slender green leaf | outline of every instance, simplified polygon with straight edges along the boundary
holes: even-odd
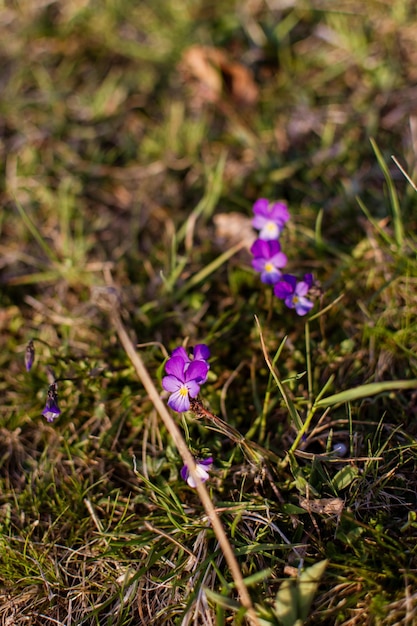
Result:
[[[417,388],[417,379],[412,379],[410,380],[389,381],[374,383],[370,383],[323,398],[315,403],[315,408],[324,408],[337,404],[349,402],[387,392],[398,390],[412,389]]]
[[[395,187],[388,167],[374,139],[372,137],[370,141],[386,181],[391,201],[396,242],[398,247],[401,248],[404,241],[404,231],[398,195]]]
[[[208,598],[217,605],[219,605],[226,609],[234,611],[238,611],[241,607],[241,606],[237,601],[213,591],[211,589],[205,588],[205,592]]]
[[[191,277],[177,293],[177,298],[179,299],[192,288],[203,282],[213,273],[221,267],[224,263],[241,250],[244,244],[242,243],[238,243],[217,257],[210,263],[204,267],[198,272]]]
[[[359,472],[356,466],[346,465],[336,473],[332,480],[332,485],[337,492],[345,488],[351,484],[358,476]]]
[[[323,560],[316,563],[302,572],[299,579],[298,589],[299,615],[303,621],[307,619],[313,599],[317,591],[318,586],[326,568],[329,560]]]
[[[38,243],[39,245],[51,262],[56,263],[60,263],[57,257],[50,246],[46,242],[42,236],[39,230],[27,212],[21,204],[15,199],[16,207],[18,210],[23,222],[33,237]]]
[[[275,600],[275,611],[278,618],[282,624],[282,626],[295,626],[298,619],[298,590],[295,581],[288,579],[283,582],[280,587]]]

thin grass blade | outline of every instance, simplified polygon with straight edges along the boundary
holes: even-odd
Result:
[[[417,388],[417,379],[413,379],[409,380],[389,381],[374,383],[370,383],[323,398],[319,400],[314,404],[315,408],[323,408],[360,399],[374,396],[379,394],[398,390],[415,389]]]

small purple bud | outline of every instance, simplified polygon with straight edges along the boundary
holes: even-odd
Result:
[[[332,449],[334,454],[339,457],[344,457],[347,453],[348,449],[345,443],[339,442],[334,445]]]
[[[53,422],[61,413],[58,403],[57,385],[58,384],[54,383],[49,386],[47,399],[45,407],[42,414],[48,422]]]
[[[30,340],[27,345],[25,352],[25,363],[26,371],[28,371],[29,372],[33,364],[35,356],[35,350],[33,340]]]

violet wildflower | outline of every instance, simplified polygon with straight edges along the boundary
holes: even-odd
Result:
[[[184,412],[189,410],[190,406],[190,398],[196,398],[200,390],[200,385],[206,381],[209,367],[205,361],[197,360],[186,363],[182,356],[173,356],[165,363],[165,369],[168,375],[162,379],[162,385],[165,390],[171,393],[168,400],[168,406],[178,412]]]
[[[259,234],[259,238],[266,241],[271,240],[276,240],[280,235],[286,222],[287,222],[290,216],[287,206],[282,202],[270,203],[266,198],[261,198],[254,203],[253,210],[255,216],[252,221],[252,224],[255,229],[260,231]]]
[[[313,285],[313,274],[305,274],[303,280],[299,281],[298,282],[295,276],[288,274],[283,274],[281,280],[274,285],[274,293],[278,298],[282,299],[287,307],[294,309],[298,315],[303,316],[309,312],[313,306],[313,302],[307,298],[310,290]]]
[[[213,460],[212,456],[202,460],[196,460],[196,472],[201,481],[201,482],[205,482],[209,477],[209,471],[213,464]],[[184,465],[180,472],[182,479],[186,481],[190,487],[194,488],[196,487],[196,483],[194,479],[190,474],[188,466]]]
[[[30,340],[27,345],[25,352],[25,363],[26,371],[28,371],[29,372],[33,364],[35,356],[35,350],[33,340]]]
[[[287,262],[287,258],[285,254],[281,252],[280,243],[276,240],[266,241],[262,239],[257,239],[253,244],[251,248],[251,252],[255,258],[252,261],[252,265],[255,270],[260,272],[261,276],[261,281],[268,284],[274,284],[278,282],[282,275],[280,268],[283,268]]]
[[[47,399],[45,407],[42,414],[48,422],[53,422],[61,413],[58,403],[57,385],[58,384],[54,383],[49,386]]]

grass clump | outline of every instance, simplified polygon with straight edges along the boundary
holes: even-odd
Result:
[[[2,160],[0,367],[0,617],[5,624],[149,625],[240,624],[295,626],[299,624],[411,625],[416,616],[416,323],[416,242],[414,149],[415,9],[407,2],[329,3],[189,3],[71,2],[50,3],[21,2],[3,7],[0,19],[3,68],[0,129]],[[251,222],[263,198],[266,219],[273,222],[270,203],[288,207],[290,216],[271,237]]]

